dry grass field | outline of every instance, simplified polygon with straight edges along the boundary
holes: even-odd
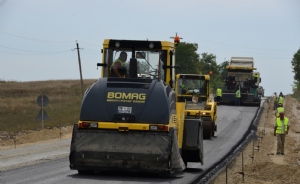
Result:
[[[41,108],[37,103],[37,98],[42,94],[47,96],[49,100],[49,104],[44,108],[50,119],[44,121],[44,128],[51,128],[72,125],[78,121],[81,102],[82,97],[80,80],[51,80],[47,81],[18,82],[10,81],[0,81],[0,135],[4,133],[13,133],[28,130],[39,130],[42,126],[42,120],[35,120]],[[90,79],[88,80],[84,80],[84,91],[97,79]]]

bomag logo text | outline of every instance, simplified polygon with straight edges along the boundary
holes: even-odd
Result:
[[[112,102],[123,102],[140,103],[145,103],[146,98],[146,94],[144,93],[132,93],[116,92],[108,92],[107,97],[107,101]]]

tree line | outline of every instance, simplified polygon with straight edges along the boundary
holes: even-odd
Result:
[[[224,86],[224,81],[227,76],[226,66],[229,66],[229,61],[225,61],[217,65],[216,59],[216,55],[213,54],[203,53],[199,55],[197,52],[197,48],[194,44],[182,42],[177,46],[175,55],[176,59],[176,65],[179,65],[179,68],[176,69],[176,74],[199,74],[203,75],[208,74],[212,71],[211,80],[211,90],[215,90],[219,86]],[[297,95],[297,97],[300,97],[300,47],[296,53],[295,53],[291,62],[294,75],[294,82],[293,89],[294,95]]]
[[[296,53],[295,53],[291,62],[294,75],[294,82],[293,89],[294,95],[297,95],[295,96],[300,97],[300,47]]]
[[[197,51],[197,47],[195,44],[182,42],[181,43],[177,45],[175,55],[176,61],[176,65],[180,66],[175,70],[177,75],[178,74],[192,74],[209,75],[211,71],[212,72],[210,82],[210,86],[213,93],[216,90],[218,86],[223,86],[225,85],[224,80],[225,80],[227,76],[226,67],[227,66],[229,65],[229,61],[225,61],[219,64],[217,64],[216,59],[216,55],[213,54],[203,53],[199,55],[196,51]]]

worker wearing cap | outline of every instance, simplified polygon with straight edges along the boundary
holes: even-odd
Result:
[[[216,91],[216,96],[217,104],[219,105],[220,102],[222,98],[222,90],[220,86],[219,85]]]
[[[278,99],[278,105],[279,103],[283,104],[284,99],[283,96],[279,96]]]
[[[280,96],[284,97],[282,92],[280,92],[279,96]]]
[[[235,105],[241,106],[240,105],[240,100],[241,96],[240,89],[237,89],[236,94],[235,101]]]
[[[276,92],[274,92],[273,101],[274,105],[273,106],[273,110],[276,110],[277,108],[278,96]]]
[[[280,113],[283,112],[284,112],[284,108],[282,104],[280,103],[278,103],[278,108],[277,108],[275,113],[275,117],[278,118]]]
[[[290,123],[288,118],[284,116],[284,112],[280,112],[279,116],[280,117],[276,118],[276,122],[274,128],[274,136],[277,136],[277,151],[276,155],[280,155],[278,154],[284,155],[285,136],[288,132],[289,131]]]

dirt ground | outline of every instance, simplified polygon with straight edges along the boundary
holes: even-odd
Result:
[[[232,163],[227,166],[227,180],[226,177],[226,167],[221,172],[210,184],[222,184],[226,183],[233,184],[245,183],[254,184],[299,184],[300,182],[300,123],[298,120],[300,117],[300,103],[289,96],[286,96],[284,103],[285,112],[285,116],[289,118],[291,124],[289,132],[286,138],[285,151],[285,155],[276,155],[277,138],[273,135],[275,122],[275,111],[273,111],[273,102],[270,98],[268,103],[264,103],[264,109],[259,121],[257,135],[259,138],[257,140],[250,143],[245,147],[243,151]]]
[[[259,121],[257,134],[260,138],[256,141],[250,142],[244,149],[242,153],[227,166],[227,178],[226,175],[226,169],[221,170],[218,176],[214,180],[209,183],[214,184],[222,184],[226,183],[235,184],[241,183],[262,184],[280,184],[284,183],[293,184],[300,183],[300,133],[300,122],[298,122],[300,115],[300,103],[289,96],[286,96],[284,103],[285,112],[290,121],[291,125],[289,133],[286,137],[285,155],[275,155],[276,151],[276,138],[273,134],[275,119],[273,108],[272,101],[264,103],[264,109]],[[24,147],[30,145],[34,145],[45,142],[51,142],[63,139],[71,138],[72,126],[40,130],[25,131],[12,134],[4,132],[0,132],[0,150],[7,150],[16,147]]]
[[[42,130],[31,130],[13,133],[4,132],[4,131],[0,132],[0,150],[5,150],[15,148],[23,147],[31,145],[34,145],[46,142],[51,142],[63,139],[71,138],[73,126],[69,126],[65,127],[62,127],[46,128]]]

